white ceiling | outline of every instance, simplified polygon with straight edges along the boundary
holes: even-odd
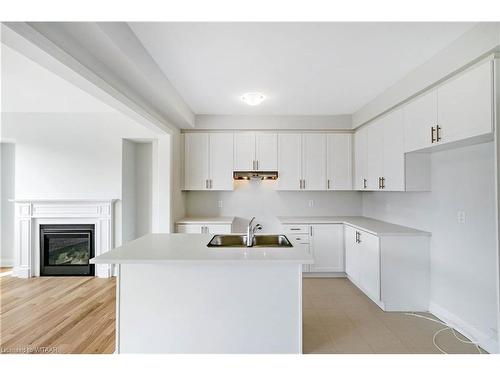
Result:
[[[186,102],[196,114],[324,115],[351,114],[395,83],[472,27],[474,23],[156,23],[146,22],[129,24],[145,47]],[[250,107],[239,100],[239,95],[249,91],[259,91],[269,97],[261,106]]]

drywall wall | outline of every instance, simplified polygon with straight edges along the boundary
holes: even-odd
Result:
[[[130,120],[121,114],[103,113],[96,114],[88,113],[73,114],[59,113],[3,113],[2,136],[16,142],[16,199],[122,199],[122,138],[128,138],[155,141],[155,150],[156,159],[154,172],[157,189],[155,199],[157,209],[154,213],[155,232],[168,232],[170,228],[170,140],[168,135],[159,135]],[[121,220],[122,212],[121,201],[117,201],[116,206],[115,244],[121,244]]]
[[[9,267],[14,266],[14,203],[10,200],[14,198],[15,192],[15,145],[12,143],[0,143],[0,215],[0,266]]]
[[[353,128],[357,127],[369,121],[398,104],[409,99],[427,88],[444,79],[479,58],[495,51],[500,51],[500,22],[485,22],[477,24],[454,42],[395,84],[373,100],[366,104],[352,115]]]
[[[186,192],[186,206],[187,216],[237,216],[234,231],[240,232],[245,231],[249,219],[255,216],[258,223],[262,224],[264,233],[281,232],[281,226],[276,216],[314,216],[349,215],[360,215],[362,211],[361,192],[296,192],[274,191],[275,182],[269,181],[252,180],[250,181],[234,181],[235,190],[227,192],[201,192],[194,191]],[[309,206],[311,200],[314,207]]]
[[[321,116],[268,116],[262,115],[256,116],[246,115],[197,115],[195,122],[195,129],[219,129],[223,130],[234,129],[242,130],[249,129],[274,130],[278,129],[285,130],[300,130],[304,129],[325,130],[352,129],[351,115]]]
[[[135,165],[136,155],[136,144],[132,141],[124,138],[122,145],[122,225],[122,244],[137,238],[136,233],[136,169]]]
[[[153,157],[152,142],[140,142],[135,145],[136,150],[135,155],[135,214],[135,233],[136,237],[140,237],[144,235],[152,232],[152,203],[153,185],[152,187],[153,178],[152,161]]]
[[[462,328],[490,350],[495,346],[491,338],[496,338],[497,326],[497,268],[495,193],[494,146],[492,142],[434,153],[431,157],[432,191],[425,193],[399,193],[383,192],[363,193],[363,215],[432,232],[431,247],[431,310],[442,317],[453,320]],[[458,211],[464,211],[466,215],[465,224],[458,223]]]

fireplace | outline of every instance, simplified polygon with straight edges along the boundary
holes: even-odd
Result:
[[[94,265],[89,264],[89,259],[94,257],[94,232],[95,228],[94,224],[42,224],[40,227],[40,276],[95,276]]]

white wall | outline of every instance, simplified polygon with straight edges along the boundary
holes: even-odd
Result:
[[[14,203],[8,200],[13,199],[15,194],[15,145],[11,143],[0,143],[0,210],[1,214],[0,219],[0,266],[5,266],[10,267],[14,265]]]
[[[169,174],[170,146],[169,135],[159,135],[117,113],[3,113],[2,137],[14,140],[16,144],[16,199],[122,199],[122,138],[132,138],[156,141],[155,150],[158,156],[155,173],[157,181],[156,203],[158,208],[156,212],[155,230],[166,232],[170,231],[170,178]],[[122,236],[121,229],[121,200],[116,205],[115,244],[120,244]]]
[[[237,216],[235,231],[241,232],[245,230],[249,219],[254,216],[259,223],[263,225],[263,232],[280,232],[281,228],[276,216],[317,216],[340,215],[360,215],[362,211],[361,193],[357,192],[286,192],[274,191],[274,181],[257,181],[235,181],[235,191],[225,192],[198,192],[194,191],[186,192],[186,204],[187,216]],[[309,200],[314,200],[314,207],[309,207]],[[222,201],[222,208],[219,208],[219,201]]]
[[[136,150],[135,143],[130,140],[124,139],[122,145],[122,242],[125,243],[137,238],[136,233],[136,170],[135,166],[136,154]]]
[[[152,159],[153,158],[152,143],[150,142],[142,142],[140,143],[136,143],[135,162],[135,210],[136,214],[135,221],[135,233],[136,237],[140,237],[144,235],[152,232],[152,200],[153,188],[152,184],[153,180]]]
[[[487,143],[431,154],[432,192],[424,193],[397,193],[383,192],[363,193],[363,215],[432,232],[431,247],[431,310],[443,312],[461,321],[461,327],[486,343],[489,337],[494,336],[497,329],[497,281],[496,229],[495,194],[494,143]],[[460,209],[466,212],[466,224],[458,224],[457,213]]]
[[[254,116],[250,115],[196,115],[195,129],[220,129],[225,130],[232,129],[245,130],[261,129],[273,130],[277,129],[286,130],[296,130],[309,129],[322,130],[351,129],[352,126],[351,115],[319,116],[272,116],[258,115]]]

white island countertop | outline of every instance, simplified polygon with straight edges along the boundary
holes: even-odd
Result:
[[[215,217],[185,217],[181,219],[176,221],[176,224],[204,224],[208,223],[215,224],[231,224],[234,222],[235,218],[234,216],[219,216]]]
[[[273,248],[256,247],[220,248],[207,247],[208,242],[212,239],[213,234],[189,234],[176,233],[172,234],[149,234],[128,243],[91,259],[89,263],[96,264],[162,264],[183,263],[187,262],[196,263],[230,263],[235,262],[254,263],[258,262],[312,264],[313,260],[310,254],[301,247]]]
[[[278,217],[278,220],[283,224],[345,224],[378,236],[431,236],[430,232],[423,231],[408,227],[390,223],[362,216],[315,216],[311,217],[301,216],[289,216],[287,217]]]

